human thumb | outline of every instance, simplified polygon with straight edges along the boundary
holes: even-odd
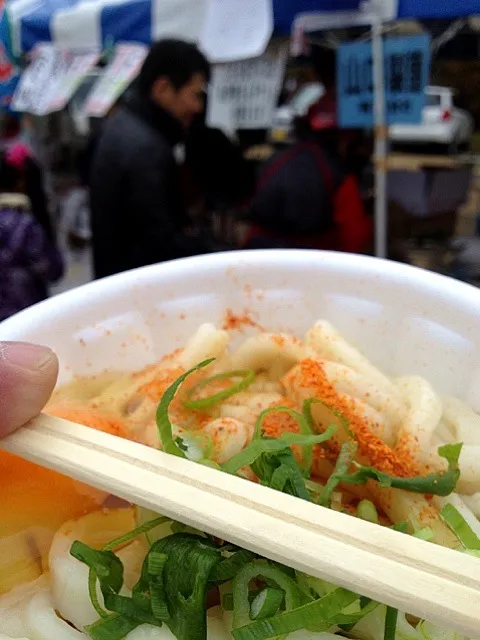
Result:
[[[58,361],[56,355],[48,347],[22,342],[0,342],[0,437],[4,436],[21,426],[40,412],[48,401],[56,383],[58,372]]]

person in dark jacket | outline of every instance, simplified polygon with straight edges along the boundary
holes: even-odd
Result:
[[[95,277],[99,278],[134,268],[201,252],[201,243],[188,233],[188,223],[180,191],[179,175],[173,152],[174,147],[181,141],[196,115],[203,111],[206,86],[209,76],[209,64],[195,45],[176,40],[163,40],[152,46],[140,72],[135,88],[127,93],[123,102],[106,121],[95,151],[90,180],[94,268]]]
[[[206,201],[206,209],[211,210],[233,207],[238,205],[251,195],[254,187],[250,178],[250,168],[242,153],[240,146],[226,135],[220,128],[211,127],[207,123],[207,105],[204,110],[193,122],[185,142],[185,166],[192,180],[195,180]]]

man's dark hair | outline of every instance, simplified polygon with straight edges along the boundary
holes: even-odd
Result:
[[[164,39],[152,45],[143,65],[138,78],[138,87],[142,94],[148,95],[157,79],[161,77],[167,77],[176,89],[180,89],[189,82],[193,75],[197,73],[203,74],[208,81],[210,74],[210,66],[206,58],[194,44],[179,40],[171,39]]]

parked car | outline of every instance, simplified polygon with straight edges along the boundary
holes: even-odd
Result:
[[[291,141],[293,133],[293,127],[295,118],[305,116],[311,105],[321,98],[324,93],[324,86],[320,83],[311,82],[302,86],[287,103],[276,109],[271,128],[269,132],[269,140],[273,143],[285,143]]]
[[[467,112],[454,106],[454,92],[451,87],[429,86],[426,90],[426,99],[421,123],[416,125],[405,124],[391,125],[390,130],[390,140],[396,145],[440,145],[447,148],[449,152],[454,153],[469,147],[474,130],[474,122],[472,116]]]

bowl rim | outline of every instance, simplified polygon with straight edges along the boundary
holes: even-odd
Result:
[[[394,281],[409,281],[413,287],[420,285],[441,296],[450,303],[473,308],[478,306],[480,311],[480,289],[470,284],[419,267],[372,256],[339,252],[308,249],[259,249],[227,251],[182,258],[154,264],[134,269],[89,282],[46,299],[0,322],[0,340],[16,339],[25,331],[42,324],[50,317],[57,317],[74,303],[87,299],[92,302],[107,291],[111,296],[130,286],[139,286],[152,283],[159,272],[165,281],[171,276],[176,278],[193,274],[197,276],[202,271],[210,273],[240,268],[244,265],[266,267],[284,266],[289,263],[302,264],[310,268],[323,265],[329,269],[338,267],[339,271],[354,271],[359,275],[370,276],[374,275]]]

